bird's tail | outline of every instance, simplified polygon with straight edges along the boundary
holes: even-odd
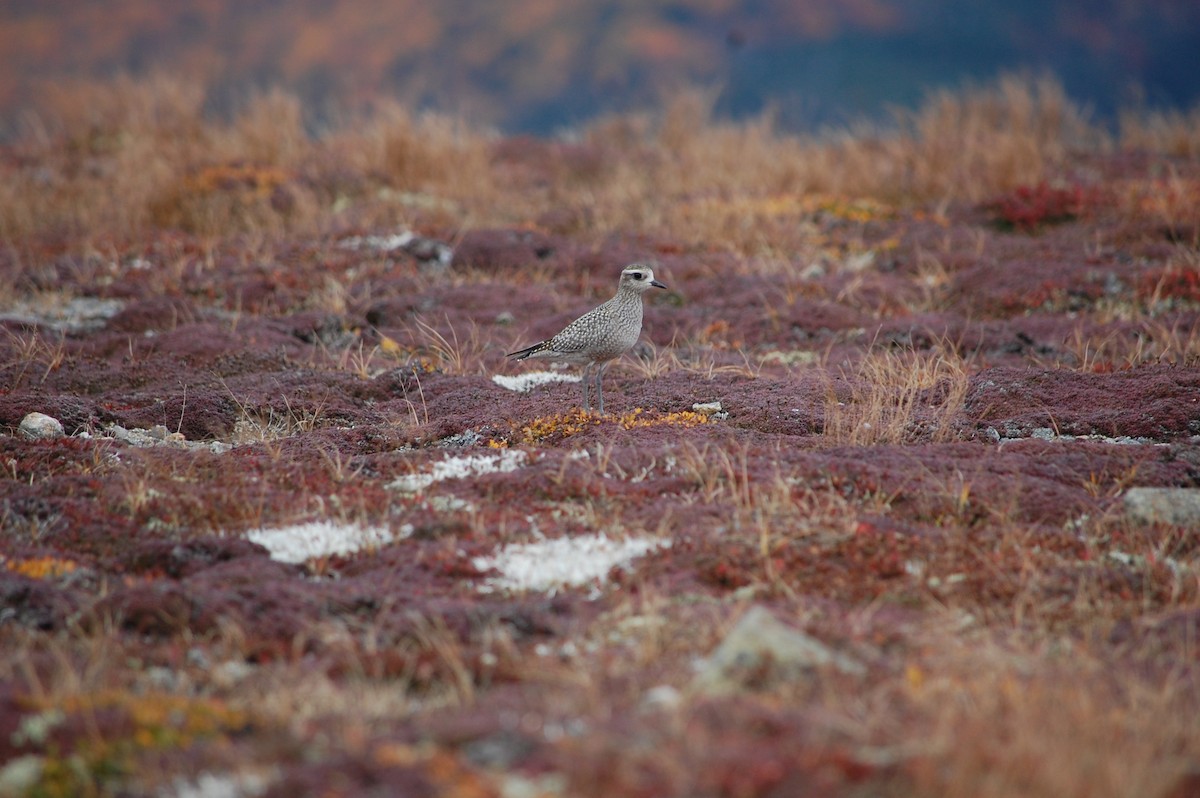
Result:
[[[517,360],[523,360],[534,354],[545,347],[546,342],[543,341],[526,348],[507,354],[506,357],[511,357]]]

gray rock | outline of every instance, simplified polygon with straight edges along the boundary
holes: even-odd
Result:
[[[756,606],[748,610],[708,658],[702,661],[692,683],[692,690],[711,695],[727,694],[745,689],[751,685],[791,680],[801,677],[808,671],[820,668],[832,668],[844,673],[856,675],[865,673],[865,667],[855,659],[839,653],[807,634],[780,622],[764,607]]]
[[[721,402],[719,401],[704,403],[694,403],[692,407],[692,411],[708,417],[715,420],[727,420],[729,417],[729,413],[723,411]]]
[[[530,754],[536,746],[532,739],[519,731],[502,729],[490,734],[472,740],[461,747],[460,751],[465,759],[478,767],[502,770],[510,769]]]
[[[233,448],[232,444],[220,441],[189,441],[179,432],[172,433],[164,425],[156,425],[147,430],[138,428],[128,429],[116,424],[110,424],[104,430],[107,436],[130,445],[141,448],[161,446],[192,451],[205,450],[218,454],[225,453]]]
[[[43,439],[52,439],[64,436],[64,429],[60,421],[48,415],[38,412],[31,412],[24,417],[19,426],[19,431],[22,436],[30,440]]]
[[[28,794],[40,782],[44,767],[44,757],[33,755],[15,757],[0,768],[0,796],[22,796]]]
[[[19,301],[0,311],[0,320],[46,327],[59,332],[87,332],[99,330],[114,316],[124,308],[125,303],[118,300],[78,297],[64,303],[27,302]]]
[[[254,673],[254,665],[238,660],[230,660],[218,664],[210,670],[212,683],[218,687],[225,689],[231,688],[249,677]]]
[[[1188,527],[1200,527],[1200,489],[1188,488],[1163,488],[1135,487],[1124,491],[1124,509],[1126,517],[1135,522],[1148,524],[1156,522]]]
[[[679,708],[684,700],[681,692],[671,685],[658,685],[648,690],[642,697],[640,708],[644,710],[674,710]]]

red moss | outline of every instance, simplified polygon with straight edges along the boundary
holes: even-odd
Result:
[[[162,540],[152,540],[138,545],[132,550],[121,554],[124,570],[132,574],[152,573],[177,579],[187,577],[218,564],[246,557],[265,557],[265,552],[261,547],[242,538],[230,536],[197,538],[188,541],[174,542]]]
[[[465,233],[455,245],[453,268],[474,269],[489,272],[497,271],[514,273],[553,256],[560,245],[555,239],[533,230],[473,230]]]
[[[1137,286],[1137,295],[1142,299],[1157,302],[1200,303],[1200,269],[1168,266],[1151,270],[1142,275]]]
[[[1072,221],[1078,217],[1085,205],[1086,191],[1080,186],[1056,187],[1044,182],[1031,186],[1021,186],[984,204],[984,208],[992,214],[993,221],[1002,228],[1026,232],[1033,232],[1046,226]]]
[[[1200,403],[1185,398],[1200,389],[1200,374],[1194,370],[1169,366],[1144,366],[1110,374],[1089,374],[1063,370],[1035,371],[1004,368],[984,371],[972,379],[972,387],[967,397],[967,412],[981,426],[992,426],[1006,437],[1028,436],[1036,428],[1048,428],[1059,434],[1144,437],[1155,440],[1173,440],[1200,432]]]
[[[32,270],[0,252],[0,269],[17,291],[101,292],[130,301],[105,327],[62,335],[63,362],[17,381],[26,334],[50,326],[14,322],[0,341],[0,515],[13,568],[0,567],[3,644],[45,640],[28,655],[35,682],[51,686],[63,670],[140,683],[151,675],[120,663],[149,662],[205,683],[193,657],[241,658],[339,679],[381,680],[401,691],[465,699],[373,721],[353,746],[327,743],[326,728],[354,727],[353,710],[278,733],[256,728],[225,750],[224,773],[251,756],[276,768],[276,792],[474,793],[470,765],[497,749],[517,752],[500,765],[563,772],[578,795],[818,795],[905,789],[905,773],[856,757],[857,747],[828,737],[826,697],[882,690],[924,640],[933,606],[968,612],[983,625],[1037,612],[1038,634],[1095,629],[1095,648],[1126,679],[1132,651],[1175,680],[1197,631],[1195,588],[1171,569],[1195,558],[1195,536],[1164,527],[1133,528],[1116,515],[1123,487],[1195,485],[1200,376],[1189,352],[1171,353],[1181,365],[1127,366],[1116,353],[1090,359],[1078,351],[1093,340],[1131,351],[1157,322],[1181,331],[1171,345],[1186,344],[1200,290],[1160,232],[1136,220],[1101,230],[1075,187],[1018,190],[987,211],[1004,224],[1039,236],[984,234],[978,209],[951,208],[939,222],[892,217],[820,226],[817,261],[781,247],[768,263],[641,234],[573,238],[588,211],[568,208],[544,230],[468,230],[446,275],[421,272],[411,258],[340,249],[333,240],[201,240],[177,233],[91,242],[105,257],[76,256],[74,246],[27,243]],[[686,698],[676,713],[638,709],[651,685],[672,684],[728,621],[730,602],[748,595],[810,617],[814,635],[863,647],[874,674],[847,686],[833,673],[768,694],[724,700]],[[651,256],[671,289],[647,300],[644,339],[659,349],[640,348],[605,377],[608,418],[564,425],[581,396],[578,384],[554,384],[520,395],[493,384],[490,374],[517,369],[503,355],[611,295],[618,267]],[[870,346],[959,353],[971,371],[967,401],[938,445],[919,434],[941,397],[924,392],[907,445],[835,446],[822,433],[828,388],[845,392],[849,370]],[[565,588],[555,596],[482,594],[476,559],[508,541],[597,530],[661,536],[672,544],[611,575],[603,597]],[[283,565],[241,537],[242,529],[320,518],[356,519],[412,534],[379,550]],[[30,409],[55,414],[72,430],[162,424],[193,439],[228,438],[239,420],[284,421],[262,441],[221,455],[84,440],[24,441],[13,433]],[[418,496],[389,490],[388,483],[451,455],[510,443],[545,420],[521,470],[435,484]],[[602,146],[516,142],[494,146],[492,160],[538,181],[590,175],[616,156]],[[662,652],[640,657],[613,628],[640,614],[662,613]],[[12,733],[30,708],[0,679],[0,759],[13,752]],[[458,363],[414,332],[417,318],[464,344]],[[1145,437],[1156,445],[1027,439],[1060,434]],[[691,404],[719,400],[729,418],[691,424]],[[153,773],[197,772],[204,755],[190,749]],[[210,195],[260,191],[249,178],[204,187]],[[875,262],[854,272],[840,255],[877,246]],[[88,661],[102,635],[117,664],[94,671]],[[99,718],[101,733],[127,734],[119,711]],[[828,497],[832,513],[809,513],[801,498]],[[471,509],[443,510],[432,497],[464,499]],[[552,739],[562,717],[586,721]],[[330,276],[347,289],[335,297],[321,293]],[[577,667],[568,644],[589,643]]]

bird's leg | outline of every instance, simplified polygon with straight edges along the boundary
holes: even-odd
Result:
[[[602,378],[603,372],[607,364],[607,363],[598,365],[595,376],[596,382],[596,393],[598,400],[598,407],[599,413],[602,417],[604,414],[604,405],[602,387]]]
[[[584,413],[590,413],[590,407],[588,393],[588,386],[590,379],[590,370],[593,365],[589,363],[583,367],[582,378],[583,397]]]

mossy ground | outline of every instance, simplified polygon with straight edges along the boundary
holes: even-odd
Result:
[[[141,99],[94,117],[112,136],[64,118],[48,137],[18,140],[3,151],[0,353],[0,763],[27,757],[29,794],[167,794],[214,777],[248,794],[577,795],[1189,795],[1199,767],[1200,552],[1194,529],[1129,520],[1120,497],[1129,486],[1195,488],[1200,477],[1200,150],[1178,147],[1186,120],[1128,119],[1122,139],[1090,128],[1052,85],[1012,83],[935,102],[898,131],[816,141],[711,120],[689,95],[654,120],[621,117],[588,127],[575,142],[495,139],[440,120],[391,115],[314,140],[260,108],[226,128],[161,95],[171,84],[122,87]],[[503,357],[610,295],[622,265],[650,258],[669,289],[647,302],[643,343],[605,375],[607,417],[579,413],[580,384],[554,383],[516,394],[490,378],[522,369]],[[754,603],[864,664],[862,675],[816,669],[795,680],[753,679],[729,696],[693,690],[694,667]],[[508,543],[597,533],[668,541],[603,582],[546,593],[486,592],[476,561]],[[388,528],[393,544],[295,565],[273,561],[246,531],[317,520]],[[395,489],[452,457],[523,450],[519,467]],[[454,261],[443,269],[414,249],[377,249],[360,242],[406,230],[454,245]],[[31,442],[16,429],[31,410],[61,419],[69,437]],[[159,430],[160,445],[141,449],[106,434],[114,426]],[[79,316],[89,300],[115,300],[115,315]]]

